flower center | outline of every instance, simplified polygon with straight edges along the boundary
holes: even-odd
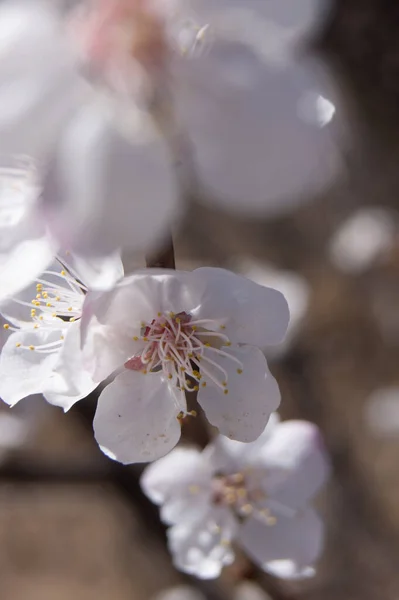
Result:
[[[264,504],[267,496],[258,483],[256,484],[250,484],[244,472],[239,472],[228,475],[215,477],[212,482],[213,494],[213,503],[219,506],[227,506],[232,510],[239,519],[244,519],[252,514],[264,522],[268,525],[274,525],[276,522],[276,517],[272,515],[270,509],[265,507]]]
[[[85,294],[88,290],[81,282],[71,266],[67,265],[64,260],[57,259],[63,269],[59,272],[51,270],[45,271],[40,278],[36,279],[36,296],[29,302],[16,297],[11,300],[20,306],[29,307],[31,320],[16,327],[12,326],[8,323],[3,326],[5,330],[16,331],[22,329],[48,332],[68,329],[68,324],[80,319]],[[57,339],[46,344],[30,345],[16,344],[17,348],[44,353],[50,353],[58,351],[62,347],[64,340],[64,333]]]
[[[195,320],[189,313],[182,312],[177,314],[172,313],[164,314],[160,313],[149,323],[142,323],[141,336],[132,338],[136,341],[141,340],[146,344],[139,355],[135,355],[124,364],[126,368],[147,373],[152,373],[162,371],[180,390],[193,391],[198,391],[200,386],[206,387],[208,380],[228,394],[228,374],[226,370],[218,361],[222,358],[226,358],[235,364],[237,373],[241,374],[243,370],[243,365],[235,356],[228,351],[231,343],[227,335],[223,332],[225,325],[218,325],[216,320],[207,319]]]

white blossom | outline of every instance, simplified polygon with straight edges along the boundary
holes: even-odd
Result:
[[[292,33],[303,9],[306,15],[308,2],[285,23],[292,11],[278,8],[277,2],[234,2],[135,0],[106,0],[99,2],[78,2],[75,9],[62,14],[50,0],[8,0],[1,7],[0,104],[0,148],[7,152],[24,152],[42,160],[47,174],[43,197],[48,223],[61,245],[86,254],[106,253],[120,246],[147,247],[162,236],[164,226],[175,217],[179,198],[189,184],[202,190],[202,196],[239,210],[277,211],[324,186],[336,169],[337,157],[330,130],[336,112],[328,90],[313,81],[317,68],[298,64],[292,56]],[[264,47],[275,19],[279,41]]]
[[[87,294],[83,308],[82,331],[85,362],[96,380],[103,380],[115,372],[116,378],[100,395],[93,425],[97,442],[109,454],[123,463],[151,461],[162,456],[175,446],[180,436],[180,418],[187,414],[185,391],[198,391],[198,401],[209,419],[225,436],[247,442],[254,441],[263,430],[271,412],[277,408],[280,398],[278,387],[268,368],[266,360],[259,347],[279,343],[286,332],[289,316],[287,304],[283,296],[275,290],[263,287],[223,269],[201,268],[192,272],[145,270],[124,279],[110,292]]]
[[[78,400],[86,396],[98,385],[99,381],[94,380],[84,366],[82,360],[80,333],[80,321],[85,294],[88,289],[84,282],[86,274],[88,280],[104,286],[112,284],[124,274],[119,256],[106,257],[105,261],[87,262],[67,254],[54,260],[50,268],[42,273],[21,293],[9,297],[0,304],[0,313],[8,322],[4,324],[3,331],[10,334],[2,349],[0,357],[0,397],[8,404],[13,405],[26,396],[42,392],[48,402],[63,407],[66,411]]]
[[[326,479],[329,469],[327,457],[317,427],[304,421],[288,421],[280,424],[275,414],[263,433],[255,442],[244,444],[219,436],[202,452],[195,449],[178,448],[146,469],[141,480],[142,488],[152,501],[161,506],[161,519],[169,525],[168,540],[175,564],[179,569],[201,578],[213,578],[219,575],[223,566],[231,563],[234,559],[233,541],[243,548],[260,567],[271,574],[288,579],[306,577],[314,574],[314,564],[321,552],[323,544],[323,523],[309,503]]]

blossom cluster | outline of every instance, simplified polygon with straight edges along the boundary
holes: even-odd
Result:
[[[275,212],[328,183],[339,162],[331,131],[335,123],[335,105],[312,79],[316,72],[298,60],[297,51],[317,12],[312,0],[303,0],[303,14],[281,2],[209,0],[83,0],[67,8],[47,0],[8,0],[0,8],[0,146],[3,157],[0,167],[0,316],[4,320],[0,367],[0,396],[10,407],[29,395],[42,394],[47,401],[66,410],[99,387],[93,427],[96,440],[105,454],[124,464],[157,461],[143,473],[143,489],[161,508],[161,516],[170,526],[169,544],[178,568],[203,578],[216,577],[234,559],[233,539],[265,570],[286,578],[309,576],[322,547],[323,525],[309,503],[327,476],[328,464],[316,427],[304,422],[279,423],[276,412],[281,395],[263,352],[283,342],[289,322],[288,304],[281,292],[224,269],[203,267],[190,271],[148,268],[124,275],[121,250],[146,251],[158,246],[184,209],[185,196],[194,185],[202,196],[234,210]],[[185,419],[197,416],[186,402],[191,392],[218,435],[203,452],[177,446]]]

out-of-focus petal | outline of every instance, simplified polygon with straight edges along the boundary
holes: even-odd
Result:
[[[61,245],[83,255],[105,255],[119,248],[142,250],[161,242],[165,228],[176,216],[178,197],[173,166],[166,144],[159,135],[149,117],[137,110],[132,126],[136,132],[128,139],[116,129],[104,107],[88,106],[80,111],[68,124],[59,140],[56,151],[44,182],[44,209],[55,237],[61,241]]]

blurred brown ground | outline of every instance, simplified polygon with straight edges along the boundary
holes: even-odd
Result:
[[[330,60],[345,91],[348,108],[356,135],[356,145],[348,158],[350,169],[348,181],[338,183],[321,201],[273,222],[248,222],[194,206],[177,245],[177,264],[186,265],[196,261],[228,267],[233,256],[243,254],[274,262],[279,267],[293,269],[306,276],[312,287],[311,305],[302,333],[288,354],[271,366],[283,392],[282,416],[307,418],[321,425],[333,460],[334,477],[321,503],[329,527],[328,544],[316,579],[302,584],[283,586],[291,598],[301,600],[399,600],[399,438],[382,439],[371,436],[364,417],[365,402],[373,389],[399,383],[399,336],[383,337],[373,312],[376,299],[393,332],[399,332],[399,245],[382,265],[357,278],[338,274],[327,261],[326,242],[338,223],[356,207],[371,204],[399,207],[399,135],[398,107],[399,93],[399,4],[394,0],[337,0],[334,14],[319,45]],[[77,483],[24,483],[2,484],[0,490],[0,600],[150,600],[156,592],[183,580],[173,569],[156,525],[140,513],[140,503],[131,504],[112,484],[83,482]],[[50,408],[30,449],[35,456],[59,466],[97,464],[98,454],[94,443],[75,414],[65,415]],[[240,570],[228,571],[224,580],[225,598],[231,598],[230,585]]]

